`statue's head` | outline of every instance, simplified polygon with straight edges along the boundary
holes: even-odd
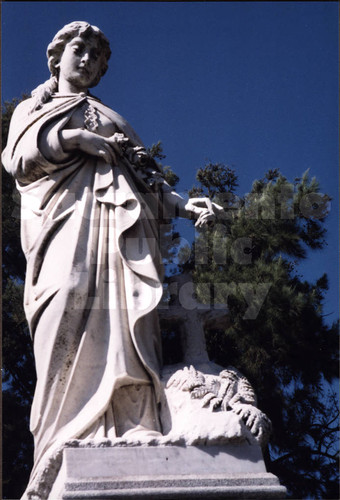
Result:
[[[48,46],[47,50],[48,66],[52,76],[58,79],[59,75],[59,64],[66,45],[74,38],[79,37],[87,39],[90,38],[95,38],[100,48],[102,62],[97,76],[90,86],[93,87],[97,85],[107,70],[108,66],[108,61],[110,57],[111,53],[109,42],[102,32],[95,26],[91,26],[89,23],[81,21],[76,21],[64,26],[55,36],[52,41]]]

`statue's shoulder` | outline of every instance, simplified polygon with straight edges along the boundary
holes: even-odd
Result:
[[[35,98],[34,97],[30,97],[20,102],[16,107],[14,111],[13,116],[24,116],[40,114],[42,109],[44,110],[52,108],[56,105],[57,105],[58,101],[51,97],[45,104],[36,110],[32,110],[34,109],[35,102]]]
[[[33,101],[32,97],[30,97],[20,102],[16,107],[13,113],[13,116],[18,115],[20,115],[24,113],[27,114],[30,110],[32,107]]]
[[[11,134],[16,133],[21,130],[24,125],[25,127],[29,118],[33,102],[33,98],[29,98],[20,102],[15,108],[12,115],[10,125],[10,130]]]

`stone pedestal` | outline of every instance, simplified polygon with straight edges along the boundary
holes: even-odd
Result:
[[[61,498],[65,500],[86,499],[192,499],[239,498],[250,499],[285,498],[286,491],[275,476],[266,472],[260,447],[255,445],[243,444],[242,445],[204,446],[148,446],[97,448],[70,448],[64,450],[63,465],[59,479],[62,479],[63,485]]]

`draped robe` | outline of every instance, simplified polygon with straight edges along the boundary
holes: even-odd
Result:
[[[16,109],[12,119],[8,142],[2,158],[6,170],[15,176],[21,196],[21,240],[27,263],[24,303],[25,311],[33,341],[37,376],[37,383],[32,407],[30,427],[35,439],[35,464],[31,478],[35,475],[45,454],[59,444],[74,438],[118,435],[112,402],[116,389],[127,386],[153,386],[154,402],[148,410],[153,412],[154,429],[158,430],[156,405],[160,398],[159,372],[161,361],[161,348],[156,307],[162,295],[162,267],[158,241],[157,224],[159,197],[138,174],[130,162],[121,158],[115,167],[101,159],[77,152],[64,153],[57,133],[66,126],[76,111],[87,102],[91,102],[100,117],[128,137],[131,145],[141,145],[140,140],[124,119],[99,101],[84,94],[55,95],[39,110],[29,114],[32,99],[22,102]],[[42,131],[49,129],[50,160],[41,152]]]

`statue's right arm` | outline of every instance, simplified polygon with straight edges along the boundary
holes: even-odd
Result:
[[[7,171],[9,173],[25,183],[27,174],[26,170],[26,166],[31,164],[35,161],[34,132],[31,122],[33,121],[30,112],[31,104],[32,100],[30,98],[19,103],[15,109],[11,118],[7,143],[1,157],[3,165]]]
[[[84,154],[101,158],[106,162],[113,165],[117,165],[117,159],[116,155],[120,153],[120,148],[119,144],[128,141],[123,135],[116,133],[109,137],[105,137],[81,128],[63,128],[58,131],[58,139],[63,153],[68,154],[79,152]],[[44,129],[41,134],[40,141],[40,148],[43,155],[50,161],[58,161],[58,158],[55,158],[56,150],[53,146],[54,140],[53,125]]]
[[[216,213],[223,211],[223,207],[211,202],[207,197],[197,198],[190,198],[187,200],[184,199],[165,182],[162,184],[163,198],[163,203],[168,212],[172,217],[177,216],[190,219],[192,218],[196,219],[196,226],[200,227],[215,221],[216,217]]]
[[[111,137],[107,138],[94,133],[85,129],[81,129],[64,129],[59,132],[59,137],[63,150],[68,152],[79,151],[86,154],[103,158],[107,163],[116,165],[117,163],[115,148],[115,140]]]

